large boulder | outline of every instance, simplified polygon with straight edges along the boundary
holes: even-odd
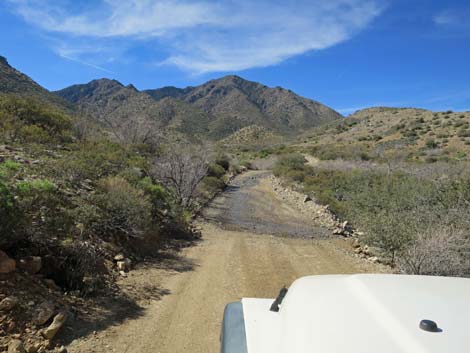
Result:
[[[35,256],[28,256],[30,257],[26,257],[19,260],[18,267],[30,274],[35,274],[39,272],[41,270],[42,266],[42,261],[41,257]]]
[[[59,331],[64,325],[67,319],[67,315],[65,313],[61,312],[55,316],[51,325],[42,331],[42,334],[46,339],[51,340],[54,338]]]
[[[0,250],[0,274],[8,274],[14,272],[16,269],[16,261],[10,258],[9,258],[7,254]]]

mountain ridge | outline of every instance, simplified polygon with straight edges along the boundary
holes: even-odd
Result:
[[[197,131],[204,131],[211,137],[217,139],[223,138],[247,126],[258,125],[276,132],[284,134],[295,133],[305,129],[311,128],[323,123],[342,118],[340,114],[328,107],[316,101],[299,96],[289,90],[279,87],[271,88],[259,83],[246,80],[238,76],[231,75],[211,80],[201,85],[182,88],[168,86],[152,90],[139,91],[132,85],[125,86],[116,80],[103,79],[90,81],[89,83],[67,87],[54,93],[74,104],[78,104],[81,110],[95,116],[112,115],[117,110],[110,108],[119,95],[121,104],[129,105],[129,109],[123,109],[129,114],[136,109],[131,107],[134,100],[138,100],[141,108],[144,101],[147,108],[145,112],[138,110],[150,119],[157,119],[162,122],[161,127],[171,126],[182,132],[189,133],[188,125],[198,126]],[[165,104],[172,106],[174,120],[168,113]],[[185,113],[193,114],[199,118],[191,122]],[[104,111],[99,109],[107,107]],[[161,120],[163,114],[165,119]]]
[[[131,84],[125,85],[114,79],[103,78],[94,80],[84,84],[76,84],[57,91],[51,92],[41,86],[29,77],[9,65],[6,58],[0,56],[0,93],[8,93],[34,97],[40,100],[84,115],[109,126],[119,127],[130,126],[134,120],[146,128],[156,129],[160,132],[170,131],[178,135],[216,140],[220,140],[246,127],[257,126],[281,135],[295,135],[305,130],[334,120],[341,119],[342,115],[330,108],[316,101],[299,96],[290,90],[279,87],[270,88],[260,83],[246,80],[239,76],[231,75],[211,80],[198,86],[180,88],[169,86],[151,90],[139,90]]]

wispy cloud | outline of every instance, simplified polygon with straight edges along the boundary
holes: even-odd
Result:
[[[28,22],[48,32],[75,39],[85,37],[100,46],[104,42],[125,40],[137,46],[142,45],[168,54],[165,59],[155,59],[159,64],[170,65],[195,73],[222,71],[235,71],[278,64],[287,59],[314,50],[321,50],[345,41],[363,29],[382,12],[381,0],[299,0],[295,1],[265,0],[254,1],[248,0],[153,0],[105,0],[93,2],[94,6],[79,7],[66,0],[59,1],[43,0],[8,0],[13,6],[14,10]],[[84,53],[71,56],[79,60]]]
[[[100,66],[96,65],[68,56],[64,54],[59,54],[59,56],[63,58],[80,64],[86,66],[91,67],[93,68],[107,73],[114,74],[114,72]]]
[[[441,27],[452,30],[464,31],[470,35],[470,24],[469,20],[470,14],[470,7],[465,8],[453,9],[447,9],[440,12],[435,15],[433,19],[435,24]]]

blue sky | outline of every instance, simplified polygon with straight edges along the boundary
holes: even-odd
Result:
[[[53,90],[103,77],[114,78],[125,84],[133,83],[139,89],[156,88],[168,85],[183,87],[197,84],[228,74],[234,74],[272,86],[281,86],[326,104],[345,114],[361,108],[380,105],[421,107],[436,110],[470,111],[470,1],[410,0],[193,0],[5,0],[0,3],[0,55],[6,56],[11,64],[47,88]]]

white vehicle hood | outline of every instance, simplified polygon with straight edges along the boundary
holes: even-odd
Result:
[[[470,279],[417,276],[383,275],[336,275],[334,276],[314,276],[301,278],[293,283],[282,304],[280,311],[276,313],[269,311],[273,299],[253,299],[247,298],[242,300],[247,342],[248,353],[448,353],[470,352]],[[424,319],[436,321],[440,332],[427,332],[419,328],[420,321]]]

